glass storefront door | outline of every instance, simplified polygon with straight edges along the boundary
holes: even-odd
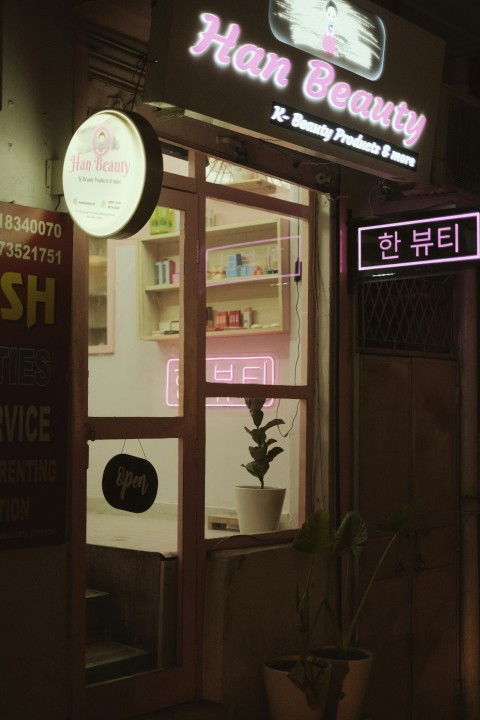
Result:
[[[115,310],[110,353],[90,353],[88,365],[89,464],[87,480],[86,561],[86,652],[85,669],[89,718],[102,717],[107,704],[112,717],[122,718],[194,697],[195,595],[187,591],[194,581],[196,569],[195,501],[185,488],[195,481],[196,414],[196,359],[195,347],[197,292],[184,293],[197,283],[196,253],[190,251],[195,244],[197,216],[195,195],[164,189],[150,221],[138,234],[125,240],[111,241],[109,260],[114,266],[114,277],[111,282]],[[149,507],[138,510],[137,502],[155,479],[158,487]],[[105,470],[113,458],[117,464],[113,479]],[[131,470],[137,461],[147,472]],[[97,266],[90,264],[90,286]],[[132,708],[132,686],[139,699]]]
[[[262,177],[222,184],[200,174],[210,167],[205,155],[195,153],[196,177],[171,174],[148,223],[132,238],[108,241],[103,247],[87,242],[83,260],[90,270],[83,291],[95,296],[94,303],[106,324],[105,332],[92,325],[99,313],[85,317],[85,344],[88,348],[88,395],[85,406],[88,464],[84,535],[85,539],[86,651],[85,657],[86,711],[79,711],[78,720],[104,718],[106,710],[120,720],[198,698],[198,659],[202,646],[202,605],[205,579],[202,574],[207,551],[246,540],[235,519],[234,487],[248,479],[243,465],[249,462],[248,415],[244,399],[245,391],[265,399],[265,421],[280,418],[285,422],[275,430],[274,440],[284,451],[272,467],[268,484],[279,485],[287,492],[280,523],[272,541],[287,541],[306,513],[312,478],[315,378],[313,371],[312,309],[316,291],[313,281],[315,208],[312,194],[297,186]],[[128,500],[142,494],[154,473],[158,487],[151,505],[139,512]],[[115,503],[104,485],[106,469],[114,457],[125,468],[113,478]],[[146,477],[129,470],[131,457],[152,469]]]

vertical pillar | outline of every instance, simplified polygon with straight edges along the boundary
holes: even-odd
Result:
[[[461,669],[463,689],[463,706],[462,717],[466,720],[477,720],[480,715],[479,590],[478,518],[480,505],[478,491],[478,469],[477,465],[478,445],[477,397],[478,389],[477,377],[478,371],[477,344],[477,301],[476,270],[468,270],[459,275],[458,318],[459,335],[458,344],[459,377],[461,392],[460,417],[460,472],[461,522],[460,526],[461,538],[461,616]]]

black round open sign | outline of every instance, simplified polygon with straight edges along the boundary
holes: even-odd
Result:
[[[158,488],[158,480],[156,471],[152,464],[145,459],[122,453],[111,458],[105,467],[102,480],[102,488],[105,499],[114,508],[130,512],[141,513],[149,509],[155,500]]]

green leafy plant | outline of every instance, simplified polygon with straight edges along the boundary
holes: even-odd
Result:
[[[346,654],[351,645],[360,615],[373,584],[384,561],[398,537],[406,528],[418,511],[419,505],[406,505],[388,514],[377,528],[387,536],[385,546],[365,586],[357,598],[350,615],[347,614],[346,602],[349,595],[355,561],[361,557],[367,545],[368,533],[364,520],[358,511],[351,511],[346,514],[336,530],[333,526],[327,513],[321,510],[313,512],[306,520],[294,538],[293,544],[294,550],[311,555],[310,570],[304,591],[297,599],[297,613],[299,630],[303,634],[305,646],[302,654],[307,655],[309,645],[313,631],[323,606],[325,606],[333,624],[338,652]],[[316,556],[325,549],[329,549],[335,559],[344,558],[346,563],[343,569],[342,606],[332,605],[326,596],[322,599],[313,618],[310,617],[311,576]]]
[[[328,513],[319,511],[312,514],[304,524],[294,540],[294,548],[311,556],[308,565],[305,583],[301,592],[297,586],[296,597],[296,607],[297,629],[299,637],[299,659],[289,673],[290,680],[305,694],[309,707],[316,709],[319,704],[320,700],[317,694],[317,680],[323,668],[317,664],[311,654],[312,648],[312,636],[323,606],[323,602],[319,603],[313,619],[311,615],[312,611],[311,595],[313,586],[313,575],[318,556],[333,543],[333,533]]]
[[[273,419],[262,426],[264,414],[262,409],[266,399],[258,398],[244,398],[255,427],[252,429],[245,427],[246,432],[250,435],[255,444],[248,448],[252,459],[249,463],[241,465],[260,482],[261,488],[264,488],[264,478],[268,470],[273,459],[283,452],[283,448],[277,445],[271,446],[277,442],[274,438],[267,438],[267,431],[276,426],[284,424],[284,421],[278,418]]]

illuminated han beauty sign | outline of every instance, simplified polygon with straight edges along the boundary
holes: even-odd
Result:
[[[206,382],[245,384],[275,384],[275,360],[273,356],[251,355],[253,356],[232,356],[206,357]],[[179,381],[179,361],[176,357],[167,362],[166,389],[166,404],[171,407],[178,407],[179,397],[178,387]],[[218,397],[216,398],[207,398],[206,407],[234,407],[238,406],[245,407],[243,398]],[[268,407],[273,404],[273,400],[268,398],[264,407]]]
[[[354,271],[358,279],[369,279],[412,274],[416,269],[425,272],[438,270],[440,266],[464,262],[480,261],[480,212],[457,212],[449,214],[443,213],[441,215],[374,225],[357,225],[356,238],[356,267]]]
[[[159,107],[165,113],[174,108],[197,121],[219,124],[227,129],[249,133],[291,149],[320,153],[326,160],[342,163],[373,174],[386,174],[396,179],[429,183],[445,50],[444,41],[386,10],[358,0],[246,0],[233,5],[221,0],[165,0],[153,6],[151,32],[143,98],[145,103]],[[166,17],[165,2],[169,9]]]
[[[162,184],[163,170],[161,147],[153,127],[141,115],[115,110],[104,110],[90,116],[77,130],[69,143],[63,164],[63,185],[65,201],[72,219],[88,235],[100,238],[115,238],[128,237],[140,230],[150,217],[156,205]]]
[[[340,67],[375,81],[382,73],[383,69],[386,33],[383,21],[377,16],[346,0],[318,0],[314,3],[310,0],[270,0],[269,19],[271,30],[279,40],[289,45],[303,50],[311,55],[325,59]]]
[[[403,145],[408,148],[415,146],[423,132],[427,121],[425,115],[412,110],[405,100],[392,101],[363,88],[355,89],[347,82],[337,81],[334,66],[328,62],[320,59],[310,59],[307,64],[308,69],[303,81],[303,93],[306,99],[315,103],[327,103],[332,110],[351,117],[368,121],[371,125],[391,129],[398,135]],[[191,55],[200,56],[211,51],[215,63],[220,67],[231,66],[236,72],[247,75],[253,80],[272,83],[279,89],[288,87],[292,70],[292,62],[287,58],[248,42],[240,44],[241,27],[233,22],[225,29],[219,16],[212,13],[202,13],[201,18],[205,28],[199,33],[197,41],[189,48]]]

